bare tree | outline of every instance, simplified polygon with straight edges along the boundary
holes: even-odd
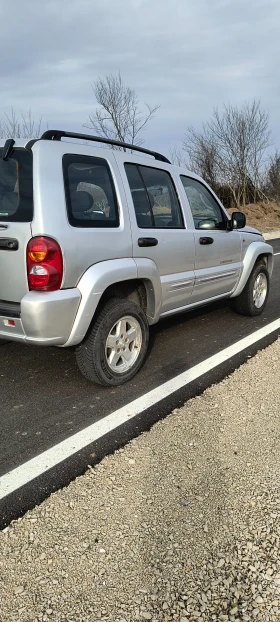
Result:
[[[39,121],[35,121],[31,109],[28,112],[18,115],[14,109],[15,108],[11,108],[10,113],[5,113],[3,118],[0,121],[0,138],[37,138],[40,136],[42,119],[39,119]]]
[[[269,197],[278,201],[279,201],[280,197],[280,153],[277,149],[274,154],[270,157],[265,175],[265,180],[264,185],[267,193]]]
[[[263,164],[265,151],[270,143],[269,118],[267,113],[261,109],[260,102],[255,100],[251,103],[244,103],[241,108],[232,105],[224,106],[221,112],[215,108],[212,118],[204,124],[201,132],[197,132],[192,128],[188,128],[184,142],[184,147],[201,174],[213,185],[227,186],[230,190],[233,203],[237,206],[244,205],[251,200],[255,201],[259,198],[263,198],[262,183]]]
[[[187,159],[185,155],[182,151],[178,146],[173,146],[175,147],[169,147],[169,157],[172,163],[176,166],[178,166],[188,168],[187,163]]]
[[[117,76],[111,74],[106,76],[104,79],[98,78],[92,86],[96,101],[99,106],[89,117],[88,123],[83,126],[93,130],[99,136],[130,143],[140,146],[144,142],[139,136],[149,121],[153,119],[155,112],[159,109],[159,105],[152,107],[148,104],[145,104],[146,112],[141,111],[138,99],[134,90],[124,85],[120,72]]]
[[[206,126],[203,126],[203,130],[199,133],[190,127],[187,131],[187,134],[183,143],[183,148],[188,154],[189,169],[199,175],[216,191],[220,178],[218,169],[217,154],[217,148],[214,140]]]

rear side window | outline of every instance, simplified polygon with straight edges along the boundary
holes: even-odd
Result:
[[[0,222],[31,222],[33,218],[33,191],[32,168],[32,152],[22,149],[15,149],[7,161],[2,160],[2,149],[0,149]]]
[[[125,164],[125,168],[133,200],[138,227],[143,228],[184,228],[181,210],[179,202],[172,179],[168,172],[157,168],[133,164]]]
[[[63,156],[63,166],[66,200],[69,221],[72,226],[77,227],[91,227],[95,228],[108,227],[119,227],[119,217],[116,194],[112,177],[107,161],[102,158],[74,155],[67,154]]]
[[[149,195],[144,183],[143,179],[140,174],[138,166],[133,164],[125,164],[125,168],[131,192],[136,215],[137,223],[139,227],[153,227],[154,225],[153,217],[151,207],[151,203]]]

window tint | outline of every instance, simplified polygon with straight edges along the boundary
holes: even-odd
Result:
[[[154,221],[152,215],[150,198],[143,182],[143,179],[140,174],[137,165],[131,164],[126,164],[125,167],[131,191],[136,215],[137,223],[139,227],[154,227]]]
[[[188,200],[194,220],[195,228],[198,229],[224,229],[226,225],[226,219],[220,207],[212,195],[202,183],[194,179],[182,175],[181,178]]]
[[[5,162],[2,158],[2,151],[0,148],[0,218],[1,222],[28,222],[32,221],[33,215],[33,192],[32,169],[32,153],[21,149],[15,149],[12,153],[10,158]]]
[[[71,155],[63,155],[63,164],[66,198],[69,222],[72,226],[81,227],[119,227],[119,217],[115,190],[110,170],[106,160],[99,158],[85,156]]]
[[[163,228],[180,228],[184,227],[179,202],[175,190],[174,185],[168,172],[156,168],[133,164],[126,164],[125,167],[131,191],[135,209],[137,222],[138,226],[142,228],[148,227]]]

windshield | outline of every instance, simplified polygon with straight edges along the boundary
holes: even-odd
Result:
[[[0,149],[0,222],[28,222],[32,221],[33,215],[33,193],[32,170],[32,153],[23,149],[14,149],[10,157],[6,162],[2,158],[2,149]]]

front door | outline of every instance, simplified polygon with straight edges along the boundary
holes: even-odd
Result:
[[[146,258],[153,261],[160,276],[162,291],[162,303],[161,314],[168,313],[173,310],[189,304],[194,284],[194,238],[193,231],[186,231],[182,211],[172,177],[169,171],[151,166],[147,166],[137,162],[124,163],[125,170],[128,182],[127,191],[132,216],[133,258]]]
[[[198,302],[229,294],[237,283],[241,269],[241,235],[237,230],[227,231],[227,216],[209,189],[200,181],[191,177],[182,175],[181,178],[188,200],[193,217],[195,232],[195,282],[191,302]]]

